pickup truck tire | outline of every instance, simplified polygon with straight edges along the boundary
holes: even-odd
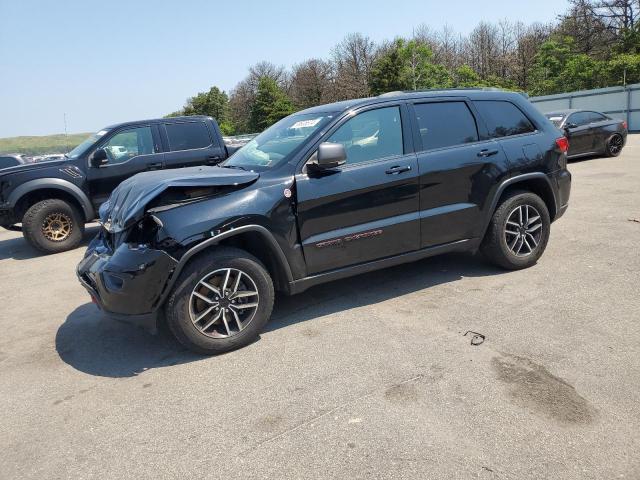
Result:
[[[45,253],[56,253],[69,250],[78,246],[82,240],[84,232],[84,219],[82,213],[74,206],[61,199],[47,199],[32,205],[23,216],[22,225],[23,235],[27,242],[35,248]]]
[[[481,246],[481,250],[487,259],[493,263],[505,269],[512,270],[527,268],[535,264],[544,252],[550,235],[550,216],[546,205],[540,197],[528,191],[517,190],[508,193],[499,205],[493,215]]]
[[[229,247],[218,247],[192,259],[180,274],[165,306],[165,311],[168,327],[178,341],[188,349],[206,355],[221,354],[247,345],[255,341],[270,317],[274,301],[274,289],[272,280],[267,271],[258,259],[243,250]]]

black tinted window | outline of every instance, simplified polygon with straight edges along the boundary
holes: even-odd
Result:
[[[590,122],[599,122],[607,119],[606,118],[604,115],[603,115],[597,112],[588,112],[589,114],[589,118]]]
[[[495,138],[532,132],[536,129],[518,107],[511,103],[506,101],[475,101],[474,103],[480,114],[484,119],[488,129],[490,137]]]
[[[571,123],[580,126],[588,124],[591,122],[591,117],[590,112],[578,112],[571,114],[566,123]]]
[[[15,158],[11,157],[1,157],[0,155],[0,169],[18,165],[19,163]]]
[[[421,136],[423,149],[432,149],[462,144],[477,141],[478,137],[475,120],[465,102],[435,102],[414,105],[419,130]]]
[[[203,122],[190,122],[188,123],[178,123],[165,125],[169,141],[170,149],[174,151],[186,150],[204,148],[212,144],[206,124]]]

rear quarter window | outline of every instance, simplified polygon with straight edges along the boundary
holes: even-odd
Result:
[[[186,122],[184,123],[173,123],[165,124],[165,127],[169,142],[170,151],[179,151],[205,148],[211,145],[212,141],[207,127],[204,122]]]
[[[481,100],[473,102],[476,108],[484,120],[491,138],[497,138],[534,132],[535,128],[531,122],[518,107],[508,101]]]

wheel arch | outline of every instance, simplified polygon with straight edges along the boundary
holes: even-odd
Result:
[[[527,190],[537,195],[543,200],[547,207],[552,222],[557,217],[557,202],[553,188],[549,179],[544,173],[538,172],[534,173],[524,174],[509,178],[500,184],[492,200],[491,207],[488,211],[486,217],[483,232],[484,237],[492,216],[503,198],[510,192],[514,190]]]
[[[44,199],[55,198],[69,202],[78,208],[83,214],[86,221],[90,221],[96,216],[92,205],[88,197],[78,186],[64,179],[52,178],[43,178],[29,181],[17,187],[8,197],[8,202],[14,210],[17,218],[21,219],[27,209],[35,203]]]
[[[284,253],[274,237],[269,230],[260,225],[246,225],[228,230],[206,240],[192,247],[183,254],[176,267],[167,286],[157,304],[159,307],[164,304],[180,274],[189,262],[195,259],[198,255],[218,246],[231,246],[243,249],[257,258],[265,265],[274,282],[276,289],[290,293],[290,286],[293,281],[290,265]]]

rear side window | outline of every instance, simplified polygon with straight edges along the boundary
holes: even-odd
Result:
[[[177,123],[165,124],[167,134],[171,151],[176,151],[196,149],[208,147],[212,142],[205,122],[189,122],[187,123]]]
[[[414,106],[423,149],[427,150],[452,146],[478,141],[478,136],[476,122],[465,102],[458,101],[456,102],[439,102],[416,104]]]
[[[590,117],[589,119],[591,123],[595,122],[599,122],[607,119],[606,118],[604,115],[603,115],[597,112],[589,112]]]
[[[519,108],[510,102],[506,101],[473,101],[475,106],[484,119],[488,129],[489,137],[496,138],[527,133],[535,131],[535,127],[532,124]]]

